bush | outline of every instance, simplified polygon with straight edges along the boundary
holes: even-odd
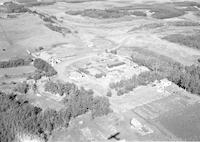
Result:
[[[136,16],[141,16],[146,17],[147,15],[145,12],[141,11],[135,11],[131,13]]]
[[[52,76],[57,74],[56,70],[48,63],[45,61],[39,58],[38,58],[34,60],[34,67],[35,67],[39,70],[44,71],[46,76]]]
[[[109,100],[105,97],[95,97],[93,101],[93,104],[91,110],[93,118],[94,117],[106,115],[111,112],[111,109],[109,107],[110,103],[109,105]]]
[[[121,90],[120,88],[117,92],[117,96],[121,96],[125,94],[126,93],[128,93],[128,91],[126,91],[123,87]]]
[[[16,88],[15,86],[14,91],[19,92],[23,94],[26,94],[27,93],[29,89],[29,85],[25,82],[21,83],[17,83]]]
[[[45,76],[45,72],[44,74],[41,70],[36,70],[32,76],[32,77],[34,80],[38,80],[42,78],[42,76]]]
[[[112,96],[112,92],[109,90],[106,95],[106,96],[111,97]]]
[[[62,28],[58,26],[56,26],[52,24],[48,24],[50,23],[44,25],[49,28],[51,30],[57,32],[62,33]]]
[[[98,73],[100,74],[95,74],[95,77],[97,78],[101,78],[105,75],[102,73]]]
[[[60,33],[64,34],[62,33],[71,33],[71,30],[67,28],[54,25],[50,23],[45,24],[46,28],[47,26],[50,30]]]
[[[44,15],[43,21],[45,22],[52,23],[56,23],[53,21],[57,19],[53,18],[52,19],[52,15],[51,17],[45,17]]]
[[[64,83],[56,82],[48,81],[47,83],[46,81],[44,88],[46,89],[44,90],[53,94],[60,94],[58,95],[63,96],[64,94],[68,95],[74,91],[75,88],[76,90],[76,85],[72,83]]]

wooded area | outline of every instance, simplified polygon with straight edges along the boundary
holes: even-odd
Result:
[[[51,109],[43,111],[41,108],[32,105],[26,100],[21,98],[21,97],[14,94],[7,94],[0,92],[0,142],[9,142],[15,140],[20,133],[25,134],[30,134],[34,136],[37,136],[47,141],[52,132],[60,128],[67,127],[70,119],[86,113],[86,112],[90,111],[93,118],[99,116],[106,115],[111,111],[109,107],[109,100],[105,97],[93,97],[93,91],[88,91],[83,88],[80,89],[76,86],[72,84],[63,84],[65,87],[65,93],[67,93],[66,97],[62,100],[66,107],[60,110],[61,111],[56,111]],[[22,83],[19,88],[22,88],[22,93],[26,93],[26,86]]]

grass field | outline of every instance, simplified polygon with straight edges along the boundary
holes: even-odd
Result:
[[[186,46],[197,49],[200,49],[200,34],[187,35],[177,34],[171,34],[173,35],[169,35],[163,38],[164,39],[169,41],[172,42]]]
[[[199,109],[200,105],[198,104],[196,104],[189,107],[188,107],[184,110],[183,111],[179,110],[178,112],[176,111],[173,113],[167,113],[163,116],[160,118],[160,122],[169,130],[174,134],[179,137],[183,139],[181,140],[188,141],[199,141],[200,139],[199,132],[200,134],[200,126],[199,121],[200,115]]]
[[[38,17],[37,16],[26,13],[25,14],[19,15],[18,18],[8,19],[1,19],[0,26],[0,60],[4,60],[9,59],[13,57],[20,57],[27,56],[27,49],[31,51],[35,51],[35,49],[41,46],[48,46],[54,44],[55,44],[66,41],[67,38],[65,36],[64,38],[62,34],[51,30],[45,26],[42,20]]]
[[[35,69],[33,66],[18,66],[20,67],[8,68],[1,68],[0,71],[0,76],[6,76],[4,75],[13,76],[17,76],[25,74],[32,73],[36,70]]]

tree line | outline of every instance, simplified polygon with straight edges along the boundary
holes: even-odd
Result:
[[[144,72],[138,75],[139,76],[134,75],[129,79],[120,80],[119,82],[114,83],[110,83],[109,85],[111,89],[115,89],[117,91],[117,95],[120,96],[130,92],[131,91],[133,91],[133,89],[141,85],[146,85],[150,83],[150,82],[154,82],[156,80],[160,80],[164,78],[162,74],[154,71],[146,71],[148,72]]]
[[[30,58],[16,58],[18,59],[13,59],[6,61],[0,61],[0,68],[6,68],[15,67],[29,65],[33,60]]]
[[[158,73],[156,74],[162,75],[163,78],[167,78],[174,83],[180,87],[192,93],[200,95],[200,66],[198,65],[184,66],[181,64],[167,57],[160,55],[148,54],[148,58],[145,54],[147,53],[143,53],[143,56],[137,56],[136,54],[132,56],[132,61],[145,66],[152,70],[153,71]]]

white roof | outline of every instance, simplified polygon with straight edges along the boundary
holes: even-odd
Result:
[[[142,125],[137,119],[133,118],[131,120],[131,125],[135,126],[133,127],[141,128],[142,126]]]

